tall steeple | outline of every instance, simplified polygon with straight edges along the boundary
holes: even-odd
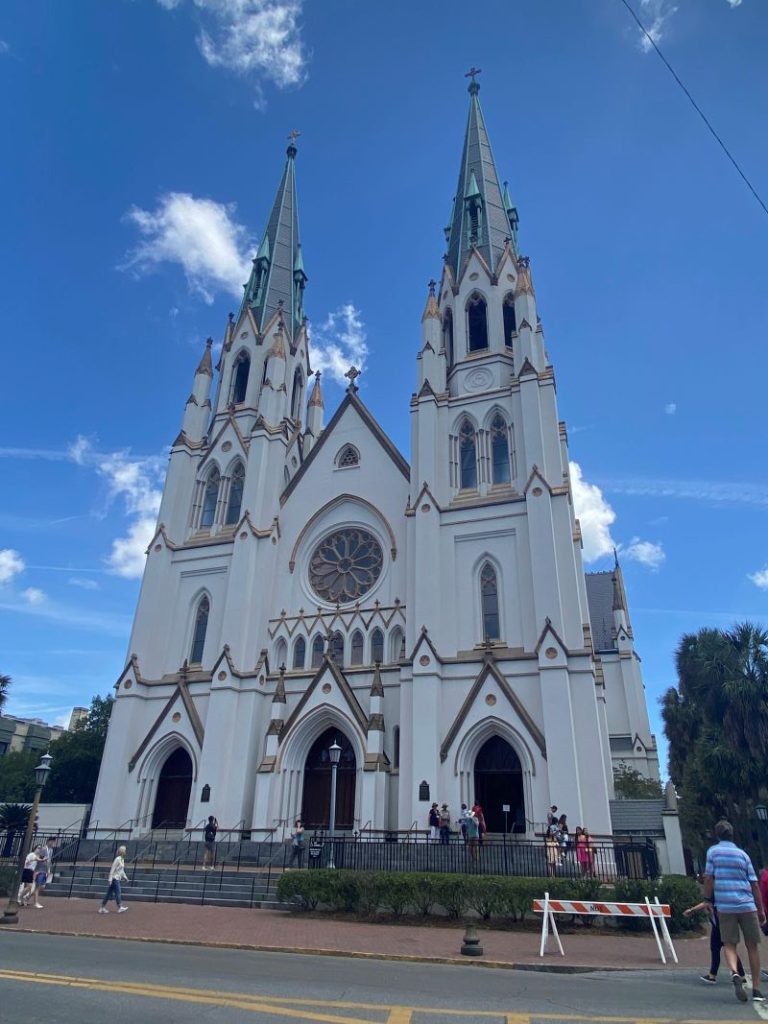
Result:
[[[262,238],[245,291],[241,313],[246,306],[250,307],[259,330],[263,332],[274,315],[281,309],[287,331],[292,343],[296,338],[304,317],[303,294],[307,278],[304,269],[299,238],[299,225],[295,175],[296,139],[299,133],[291,131],[285,167],[266,230]]]
[[[459,177],[448,236],[447,262],[457,282],[471,249],[476,247],[493,273],[507,238],[515,248],[517,216],[506,189],[502,192],[479,100],[479,84],[474,77],[480,72],[473,68],[468,74],[472,79],[469,86],[470,104]]]

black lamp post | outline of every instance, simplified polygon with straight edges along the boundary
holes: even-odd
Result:
[[[758,834],[760,853],[762,862],[760,866],[761,870],[768,866],[768,856],[766,853],[766,831],[768,828],[768,809],[765,805],[759,804],[754,809],[758,824]]]
[[[34,769],[35,776],[36,790],[32,806],[28,819],[24,838],[19,856],[16,875],[12,883],[6,908],[0,921],[1,925],[12,925],[18,923],[18,905],[17,896],[22,874],[23,866],[30,849],[34,825],[37,818],[38,810],[42,792],[51,768],[52,756],[47,752],[41,758],[40,764]]]
[[[342,749],[335,740],[328,751],[331,764],[331,789],[330,812],[329,828],[331,844],[330,845],[330,854],[328,864],[328,868],[335,869],[335,844],[334,839],[336,824],[336,807],[337,775],[338,765]]]

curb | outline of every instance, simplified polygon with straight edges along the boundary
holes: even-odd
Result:
[[[459,957],[438,957],[306,947],[299,947],[230,942],[209,942],[197,940],[141,936],[108,935],[86,931],[66,932],[49,929],[9,927],[0,931],[9,931],[81,938],[93,938],[134,942],[165,944],[207,948],[233,949],[246,951],[400,962],[460,966],[472,966],[490,969],[565,974],[636,972],[671,970],[676,965],[662,965],[650,967],[550,964],[499,961]]]

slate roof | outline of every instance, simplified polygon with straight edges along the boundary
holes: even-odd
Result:
[[[664,798],[656,798],[641,800],[609,800],[612,825],[614,834],[651,835],[663,833],[663,826],[662,813],[666,807]]]
[[[464,198],[477,193],[482,201],[482,230],[476,246],[490,269],[494,271],[505,246],[505,239],[515,237],[505,208],[496,168],[478,97],[479,84],[474,81],[469,86],[470,106],[458,183],[452,213],[447,260],[457,281],[471,249],[470,242],[470,218]]]
[[[592,633],[593,647],[596,653],[616,650],[616,644],[613,636],[614,618],[613,608],[614,596],[614,575],[612,571],[605,571],[585,574],[589,613]]]

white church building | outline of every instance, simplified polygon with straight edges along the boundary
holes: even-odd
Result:
[[[552,803],[596,834],[612,834],[613,765],[623,761],[655,780],[659,769],[620,568],[586,574],[569,473],[567,428],[558,418],[554,370],[545,347],[529,261],[517,248],[518,211],[499,180],[473,78],[464,144],[440,281],[430,283],[419,334],[414,330],[415,388],[410,404],[411,462],[392,443],[362,399],[352,367],[346,394],[326,425],[319,373],[312,376],[295,179],[296,146],[292,140],[272,211],[237,316],[230,315],[215,371],[208,340],[170,457],[157,531],[150,545],[126,664],[120,677],[92,817],[103,828],[195,825],[214,813],[222,827],[283,831],[299,816],[309,828],[328,827],[331,791],[328,747],[339,742],[336,827],[348,830],[425,828],[430,803],[482,803],[490,831],[533,836]]]

